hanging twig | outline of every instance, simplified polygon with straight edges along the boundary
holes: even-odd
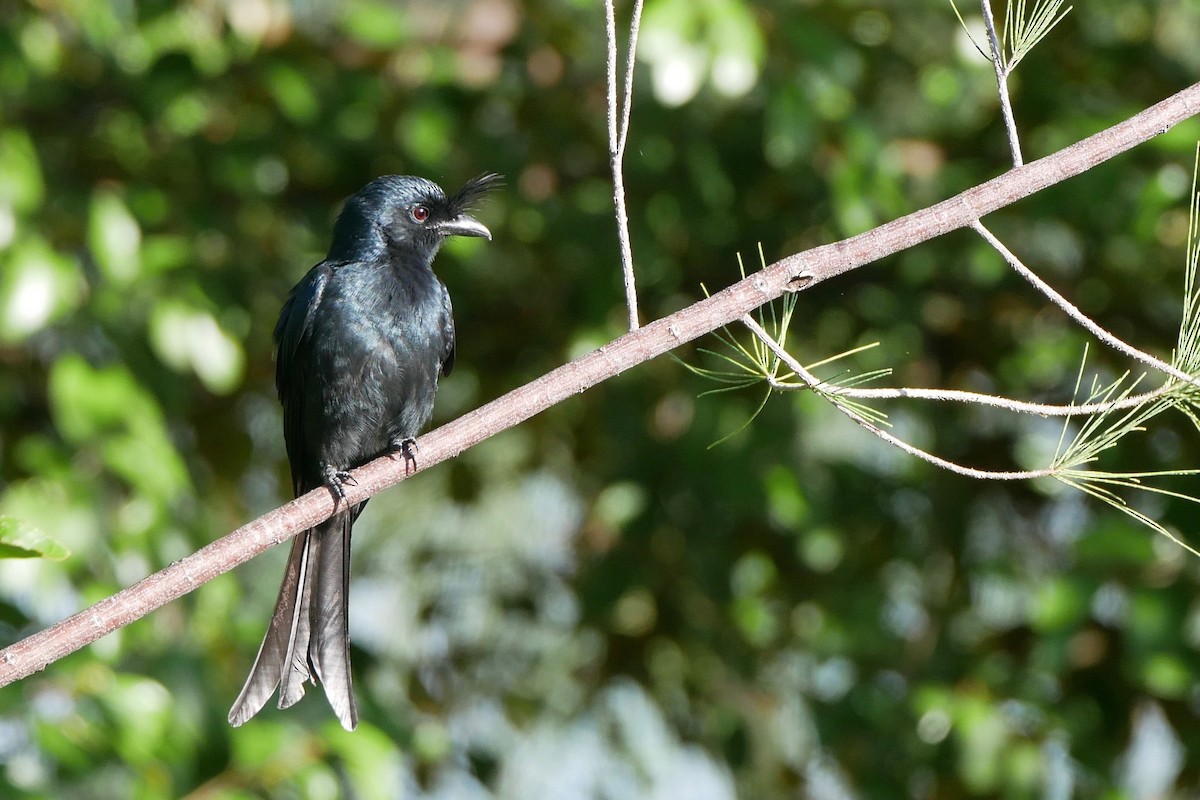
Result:
[[[636,50],[643,0],[635,0],[630,26],[630,34],[626,61],[623,97],[618,101],[617,41],[614,0],[605,0],[607,52],[607,89],[609,154],[613,185],[613,194],[618,238],[626,298],[628,322],[631,332],[639,327],[638,305],[623,176],[623,160],[629,132]]]
[[[1024,264],[977,219],[970,226],[999,252],[1009,265],[1051,301],[1095,337],[1115,350],[1189,385],[1200,387],[1200,380],[1170,364],[1126,343],[1089,318],[1073,304],[1046,283]]]

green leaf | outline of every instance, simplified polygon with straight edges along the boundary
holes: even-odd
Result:
[[[96,370],[78,355],[64,355],[57,360],[51,370],[49,382],[51,405],[56,426],[65,439],[76,446],[96,448],[104,458],[105,465],[137,491],[165,502],[175,499],[188,483],[187,471],[168,435],[162,411],[154,397],[140,386],[126,367],[117,364]]]
[[[123,762],[132,766],[145,768],[160,761],[178,729],[174,724],[175,702],[167,688],[160,682],[135,675],[117,674],[98,696],[111,722],[112,737],[110,743]]]
[[[764,481],[764,489],[767,496],[769,510],[772,519],[785,529],[795,529],[809,514],[809,504],[802,490],[796,472],[781,465],[776,465],[769,470]]]
[[[413,158],[428,164],[437,164],[443,161],[449,154],[453,141],[457,138],[454,133],[454,118],[444,109],[433,107],[425,107],[406,115],[397,123],[395,132],[397,140]]]
[[[366,0],[358,0],[347,4],[341,22],[341,27],[353,39],[365,46],[381,50],[389,50],[403,43],[407,38],[407,24],[402,10],[389,3]]]
[[[275,101],[284,114],[297,123],[311,122],[319,113],[320,103],[307,78],[300,71],[286,65],[277,65],[267,73],[268,86]]]
[[[69,550],[33,526],[20,519],[10,516],[0,516],[0,558],[44,558],[57,561],[65,560],[70,554]]]
[[[1072,7],[1062,8],[1063,0],[1036,0],[1033,9],[1030,13],[1026,14],[1026,0],[1011,0],[1007,3],[1004,29],[1002,35],[1008,52],[1005,61],[1005,69],[1011,72],[1017,65],[1068,14]]]
[[[322,732],[331,751],[337,754],[345,771],[353,780],[357,795],[365,800],[387,800],[395,796],[395,776],[403,762],[400,752],[392,738],[370,723],[363,723],[352,733],[344,730],[337,724],[327,724]],[[428,723],[419,724],[414,736],[416,749],[429,746],[431,738],[437,740],[437,735],[430,736]],[[447,736],[442,728],[441,735],[445,741]]]
[[[1177,656],[1169,653],[1156,653],[1148,658],[1141,666],[1141,676],[1147,687],[1157,696],[1167,698],[1184,698],[1194,685],[1194,677],[1186,662]]]
[[[1078,625],[1086,618],[1091,591],[1079,581],[1066,578],[1056,578],[1041,585],[1031,598],[1030,621],[1035,630],[1045,633],[1070,629]]]
[[[28,212],[40,207],[44,194],[44,182],[36,151],[29,135],[24,130],[0,129],[0,205],[8,205],[21,212]]]

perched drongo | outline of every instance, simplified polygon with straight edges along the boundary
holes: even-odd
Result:
[[[455,332],[449,293],[431,268],[442,241],[449,236],[491,237],[487,228],[467,213],[471,203],[497,184],[499,176],[486,174],[471,181],[452,197],[427,179],[408,176],[380,176],[348,199],[335,224],[329,255],[307,273],[286,298],[274,335],[277,351],[276,385],[283,408],[284,436],[296,496],[325,485],[339,505],[332,518],[298,536],[292,546],[277,603],[252,670],[228,717],[231,724],[240,725],[257,713],[278,686],[280,708],[289,707],[303,697],[305,681],[319,682],[343,727],[353,730],[358,720],[352,686],[348,634],[348,588],[351,529],[366,503],[347,506],[343,486],[352,482],[349,470],[390,451],[414,459],[414,438],[431,418],[439,377],[449,373],[455,360]]]

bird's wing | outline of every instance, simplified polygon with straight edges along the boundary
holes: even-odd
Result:
[[[455,362],[456,350],[455,330],[451,300],[448,291],[444,285],[441,288],[443,310],[442,325],[443,350],[441,362],[441,375],[445,376],[449,375],[453,368]]]
[[[305,454],[303,421],[305,392],[315,312],[320,303],[336,265],[332,262],[324,261],[312,268],[287,297],[274,333],[277,348],[276,359],[276,386],[283,409],[285,442],[292,474],[294,493],[298,496],[304,491],[314,488],[303,479]]]

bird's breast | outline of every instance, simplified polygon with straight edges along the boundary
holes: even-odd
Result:
[[[335,287],[323,298],[327,313],[320,314],[321,325],[314,333],[312,374],[320,390],[319,413],[322,423],[322,458],[328,463],[358,463],[385,451],[391,441],[417,435],[431,417],[442,355],[446,350],[443,300],[424,280]]]

